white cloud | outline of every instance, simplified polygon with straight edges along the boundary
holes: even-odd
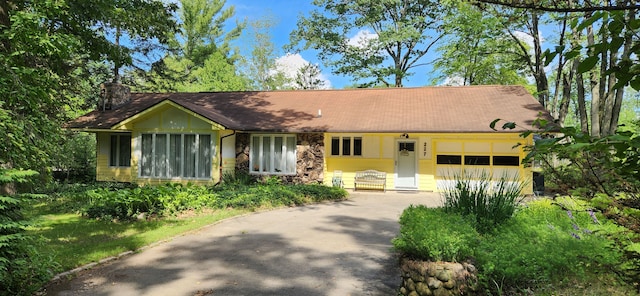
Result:
[[[454,76],[452,77],[446,77],[445,80],[438,86],[463,86],[464,84],[464,78],[463,78],[459,76]]]
[[[346,40],[347,44],[354,47],[363,48],[368,47],[369,43],[370,45],[371,40],[375,40],[378,39],[378,35],[375,33],[373,33],[368,30],[360,30],[352,37]]]
[[[528,33],[520,31],[516,31],[512,33],[516,36],[517,40],[518,39],[522,42],[524,42],[529,48],[533,48],[533,36]],[[541,44],[545,41],[544,37],[542,36],[542,32],[539,32],[539,37]]]
[[[296,53],[295,54],[287,53],[287,54],[276,59],[276,66],[277,70],[282,72],[290,79],[294,79],[301,68],[311,63],[304,59],[300,54]],[[318,78],[324,82],[322,89],[331,89],[331,83],[325,74],[321,73]]]

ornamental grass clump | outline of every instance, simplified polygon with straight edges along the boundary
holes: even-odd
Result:
[[[514,180],[519,180],[518,176],[511,176],[503,175],[500,179],[494,180],[493,176],[484,172],[474,174],[470,173],[456,174],[449,183],[454,185],[444,188],[443,193],[445,211],[451,213],[457,213],[466,216],[472,216],[475,220],[477,230],[482,233],[490,231],[503,222],[512,217],[515,211],[523,198],[522,192],[524,187],[524,183]]]

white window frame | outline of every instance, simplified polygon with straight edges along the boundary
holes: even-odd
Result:
[[[120,133],[116,133],[114,134],[109,134],[109,156],[108,163],[109,167],[116,168],[125,168],[131,167],[131,151],[132,135],[129,133],[124,134]],[[130,146],[129,150],[129,154],[127,155],[122,154],[120,150],[121,145],[121,141],[123,137],[128,137]],[[122,157],[128,157],[128,165],[120,165],[120,161]],[[115,135],[116,139],[116,144],[115,151],[113,151],[112,139]],[[112,158],[114,152],[115,154],[115,165],[112,165]]]
[[[138,175],[140,178],[157,179],[178,179],[201,180],[207,180],[211,179],[213,171],[211,167],[209,170],[208,175],[201,177],[198,176],[200,171],[200,165],[206,163],[206,160],[202,160],[200,154],[196,152],[195,155],[195,163],[194,165],[195,177],[185,176],[185,151],[184,146],[185,136],[190,135],[195,136],[195,147],[200,147],[200,136],[210,136],[210,142],[209,144],[210,150],[208,157],[210,158],[209,163],[212,168],[215,154],[214,139],[214,135],[206,133],[154,133],[146,132],[140,134],[139,138],[140,148],[140,159],[138,167]],[[179,175],[170,176],[169,154],[171,143],[171,136],[175,136],[180,135],[180,140],[179,147],[181,147],[180,152],[180,158],[181,162]],[[156,173],[156,141],[157,135],[164,135],[166,144],[166,153],[167,157],[164,161],[164,165],[166,171],[164,176],[158,176]],[[149,175],[144,175],[142,158],[144,157],[143,136],[146,135],[152,135],[151,148],[151,160],[150,158],[151,171]]]
[[[250,137],[249,168],[250,174],[269,175],[296,175],[297,159],[297,136],[294,134],[251,134]],[[275,138],[281,137],[283,145],[282,148],[282,154],[280,162],[284,167],[286,169],[278,171],[279,170],[275,166]],[[270,155],[268,155],[271,169],[267,170],[264,166],[264,157],[265,159],[264,150],[265,138],[269,138],[269,149]],[[287,139],[293,139],[294,147],[292,152],[287,147]],[[287,163],[287,153],[293,153],[292,165]],[[260,142],[258,143],[254,143],[254,137],[258,137]],[[252,150],[253,149],[257,145],[259,148],[258,152]],[[293,171],[287,171],[290,167]],[[258,155],[258,159],[254,158]]]
[[[332,157],[363,157],[364,137],[359,135],[355,135],[351,136],[330,136],[329,149],[328,154]],[[343,147],[344,139],[350,139],[350,145],[349,149],[350,153],[349,155],[343,155]],[[338,149],[339,154],[332,154],[333,146],[333,139],[337,138],[339,141]],[[360,155],[354,155],[355,149],[355,139],[360,138]]]

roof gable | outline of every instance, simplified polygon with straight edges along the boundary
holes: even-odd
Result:
[[[119,122],[111,127],[111,129],[120,129],[129,130],[132,123],[143,123],[151,116],[164,115],[168,109],[174,109],[187,116],[192,116],[208,125],[213,129],[220,130],[225,129],[225,127],[212,120],[201,115],[170,100],[162,100],[156,104],[138,113]],[[167,129],[177,128],[171,126],[177,123],[166,122],[162,128]],[[180,128],[184,128],[184,126],[180,126]]]
[[[522,86],[465,86],[461,87],[388,88],[378,89],[315,90],[293,91],[193,93],[132,94],[132,101],[114,110],[92,112],[69,123],[66,127],[78,129],[111,129],[161,102],[170,102],[200,117],[230,129],[250,131],[291,132],[316,131],[321,132],[494,132],[488,125],[495,119],[500,118],[515,122],[527,129],[533,129],[534,120],[539,117],[550,120],[548,112]]]

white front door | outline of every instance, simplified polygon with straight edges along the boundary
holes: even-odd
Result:
[[[417,179],[416,175],[417,171],[416,154],[416,142],[413,140],[399,140],[396,144],[396,172],[395,189],[417,189]]]

